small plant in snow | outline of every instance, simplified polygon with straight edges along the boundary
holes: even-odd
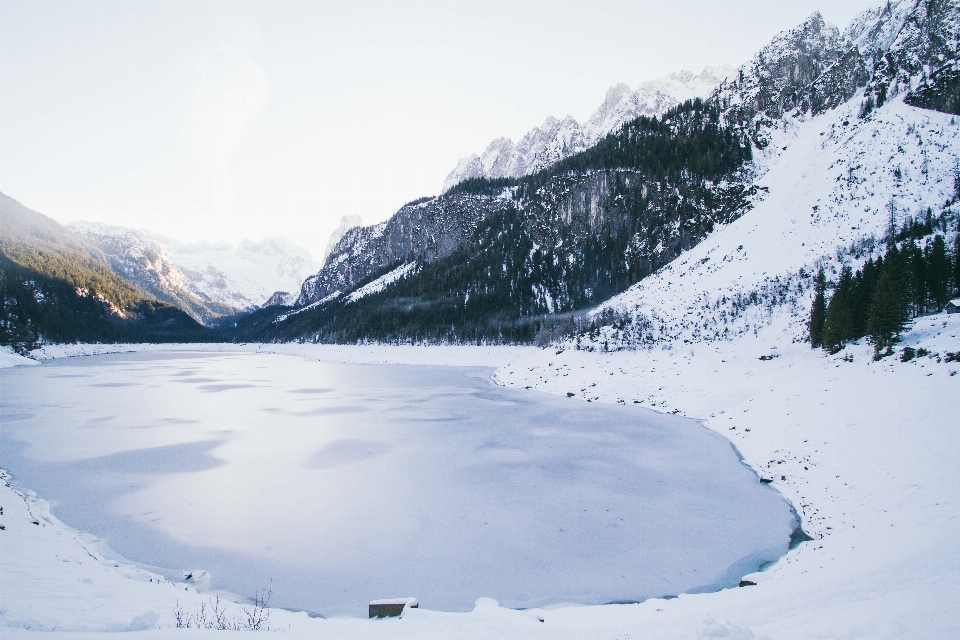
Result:
[[[208,608],[207,603],[201,603],[199,612],[192,614],[186,612],[178,602],[174,612],[175,628],[191,628],[236,631],[270,631],[269,623],[270,613],[268,606],[272,593],[271,589],[256,593],[252,603],[240,606],[241,615],[228,617],[226,604],[221,602],[219,595],[210,599]]]

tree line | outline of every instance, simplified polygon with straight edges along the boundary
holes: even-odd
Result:
[[[892,348],[911,319],[932,312],[941,312],[960,287],[960,233],[954,241],[952,252],[948,250],[944,234],[937,233],[920,247],[916,238],[934,226],[929,215],[925,223],[910,221],[897,233],[889,233],[884,254],[875,260],[871,256],[863,266],[855,272],[847,265],[842,268],[832,294],[827,301],[827,277],[821,267],[814,278],[814,297],[808,324],[811,346],[836,354],[848,343],[866,337],[874,347],[876,358],[892,354]]]

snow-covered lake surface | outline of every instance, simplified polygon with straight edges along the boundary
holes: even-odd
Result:
[[[208,587],[249,595],[272,585],[274,605],[330,614],[366,616],[366,603],[376,598],[416,596],[424,608],[469,611],[478,597],[489,596],[510,607],[625,601],[728,586],[784,554],[797,521],[788,503],[744,465],[726,439],[690,420],[631,407],[604,405],[493,385],[488,368],[321,363],[293,355],[183,352],[119,354],[57,360],[39,366],[0,369],[0,466],[12,470],[16,483],[42,494],[63,521],[96,535],[129,560],[211,576]]]

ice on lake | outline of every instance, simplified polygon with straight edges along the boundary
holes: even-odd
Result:
[[[331,615],[366,615],[366,603],[377,598],[415,596],[426,609],[469,611],[478,597],[491,597],[510,607],[628,601],[736,585],[740,577],[783,555],[797,521],[789,505],[740,462],[728,441],[695,422],[634,407],[607,406],[493,385],[489,369],[424,366],[331,364],[288,355],[177,352],[86,357],[0,371],[0,466],[13,471],[17,481],[50,501],[55,514],[74,527],[94,533],[129,560],[167,568],[208,570],[214,587],[247,595],[272,585],[273,604]]]

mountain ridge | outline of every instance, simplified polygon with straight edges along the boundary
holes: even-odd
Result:
[[[459,159],[456,166],[445,179],[442,189],[443,194],[462,181],[475,178],[501,178],[518,177],[534,173],[578,152],[595,145],[601,138],[641,115],[659,115],[687,99],[706,95],[734,69],[728,65],[708,66],[699,75],[686,71],[673,72],[664,77],[642,82],[635,91],[623,82],[609,88],[602,103],[583,125],[568,115],[561,119],[550,116],[539,126],[531,128],[516,144],[504,137],[494,139],[482,153]]]
[[[530,341],[534,332],[562,321],[562,316],[595,304],[653,273],[746,213],[767,197],[762,177],[784,157],[793,135],[810,120],[854,103],[855,118],[870,118],[870,98],[876,109],[885,80],[888,96],[915,95],[927,71],[893,83],[901,67],[876,62],[885,45],[916,68],[916,60],[955,60],[957,8],[949,3],[902,1],[860,15],[842,32],[815,13],[797,27],[782,32],[719,86],[706,101],[692,101],[665,114],[663,120],[642,117],[591,148],[557,162],[549,168],[520,178],[473,178],[460,183],[436,199],[403,209],[393,218],[374,227],[353,229],[342,237],[326,266],[305,284],[297,303],[296,328],[280,322],[266,333],[274,338],[346,341],[375,339]],[[418,266],[378,293],[348,307],[338,301],[356,289],[413,261]],[[442,211],[455,198],[475,203],[467,233]],[[480,324],[463,311],[493,291],[501,291]],[[413,237],[455,239],[442,251],[414,250]],[[705,140],[701,131],[726,140],[712,148],[684,147],[683,136],[695,134],[698,146]],[[925,24],[934,22],[951,28],[924,41]],[[400,322],[397,310],[412,323],[410,334],[385,328]],[[370,335],[348,327],[351,318],[358,320],[368,316]],[[446,319],[429,329],[430,308]],[[739,147],[740,159],[731,163],[723,157]],[[474,333],[457,334],[458,323],[468,323]],[[483,275],[471,265],[487,264]],[[505,280],[492,278],[498,268]],[[383,252],[383,247],[405,248]]]
[[[152,299],[133,284],[112,270],[107,256],[96,246],[50,218],[28,208],[5,194],[0,193],[0,343],[25,351],[44,342],[191,341],[210,338],[202,326],[176,306]]]
[[[235,247],[225,242],[209,242],[183,243],[146,230],[136,230],[109,224],[78,221],[68,225],[73,231],[97,245],[107,258],[114,269],[155,297],[179,306],[204,324],[212,325],[225,318],[263,306],[277,292],[288,293],[298,291],[308,273],[320,266],[307,251],[286,238],[268,238],[258,241],[244,240]]]

